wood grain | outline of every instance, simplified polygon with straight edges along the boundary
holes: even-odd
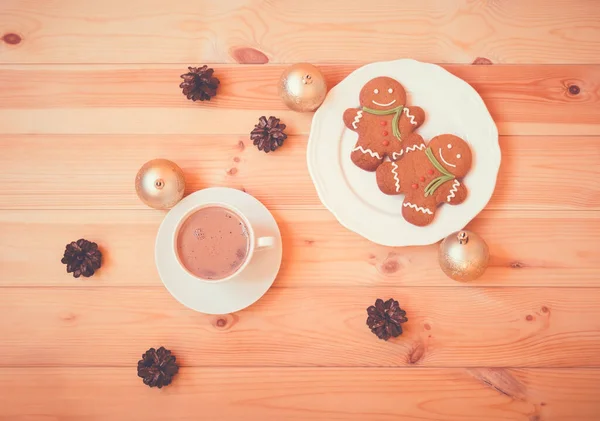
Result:
[[[274,288],[316,288],[324,286],[513,286],[600,286],[600,248],[597,243],[600,233],[600,212],[566,212],[484,211],[467,227],[483,236],[489,244],[491,256],[490,266],[484,276],[475,282],[461,284],[448,279],[441,271],[437,263],[437,245],[422,247],[390,248],[373,244],[341,226],[329,212],[324,210],[278,210],[273,212],[282,232],[284,251],[282,267]],[[155,235],[164,215],[161,211],[1,211],[0,217],[0,286],[94,286],[98,287],[131,286],[162,286],[153,262]],[[60,262],[65,245],[82,237],[98,242],[104,254],[103,268],[90,279],[73,279]],[[33,259],[36,264],[27,266]]]
[[[232,134],[247,134],[260,115],[277,115],[288,124],[288,133],[305,134],[309,133],[312,114],[300,114],[289,111],[278,97],[276,83],[285,66],[249,66],[231,65],[215,66],[221,83],[218,96],[208,103],[192,103],[183,96],[179,87],[180,75],[186,71],[185,66],[161,65],[128,66],[124,65],[85,66],[79,65],[45,66],[0,66],[0,133],[131,134]],[[471,84],[482,95],[502,135],[600,135],[600,67],[596,65],[558,66],[468,66],[446,65],[447,70]],[[330,87],[337,84],[359,65],[320,65]],[[569,88],[574,85],[580,90],[576,95],[570,93]],[[227,124],[221,119],[223,109],[227,109]]]
[[[255,196],[271,209],[286,208],[322,208],[306,166],[306,137],[290,137],[279,151],[268,155],[258,151],[245,136],[57,136],[0,136],[0,183],[3,187],[0,203],[1,209],[147,209],[135,195],[134,176],[145,161],[158,157],[170,159],[179,164],[186,174],[187,193],[211,186],[225,186],[242,189]],[[600,175],[600,137],[501,137],[502,163],[496,189],[487,209],[571,209],[600,210],[600,185],[596,181]]]
[[[193,420],[200,414],[203,420],[241,419],[251,421],[307,420],[434,421],[451,421],[473,419],[491,421],[532,420],[557,421],[595,421],[600,408],[597,397],[600,392],[600,372],[596,369],[482,369],[474,370],[452,369],[318,369],[185,368],[180,371],[172,385],[159,391],[147,388],[130,368],[25,368],[0,370],[0,407],[4,409],[0,419],[38,421],[73,419],[88,421],[121,419],[126,412],[130,419],[151,420]]]
[[[380,0],[367,4],[359,0],[306,1],[302,3],[287,1],[238,0],[223,2],[175,0],[166,3],[158,0],[146,0],[142,9],[137,4],[111,0],[93,3],[58,0],[47,2],[4,0],[0,6],[1,26],[5,34],[18,34],[20,43],[1,43],[0,61],[6,63],[157,63],[248,62],[257,63],[330,62],[346,62],[388,60],[392,57],[410,57],[426,61],[470,63],[480,56],[497,63],[598,63],[600,5],[595,0],[511,1],[470,1],[442,2],[435,0]]]
[[[600,408],[600,183],[600,2],[593,0],[373,0],[230,0],[122,1],[2,0],[0,12],[0,421],[208,420],[513,421],[597,421]],[[278,97],[275,82],[288,64],[307,60],[321,67],[330,89],[365,63],[406,57],[439,64],[474,87],[483,98],[501,133],[502,164],[495,192],[486,209],[467,227],[484,236],[491,250],[490,268],[478,282],[458,283],[446,278],[437,265],[437,246],[392,248],[375,245],[342,227],[319,201],[307,170],[305,150],[313,114],[288,111]],[[184,308],[164,289],[154,266],[154,239],[165,212],[147,209],[134,194],[134,175],[145,161],[159,157],[175,160],[186,173],[187,194],[212,185],[246,190],[268,206],[281,228],[284,244],[283,265],[274,286],[254,305],[233,315],[207,316]],[[172,385],[162,390],[148,389],[135,374],[136,362],[147,348],[164,345],[173,350],[182,368]],[[396,297],[409,314],[403,335],[388,342],[378,340],[365,325],[367,307],[378,298]],[[66,243],[84,237],[101,244],[104,266],[90,279],[73,279],[59,262]],[[184,98],[178,86],[188,64],[213,66],[221,82],[218,96],[208,103],[192,103]],[[248,141],[250,131],[260,115],[277,115],[288,125],[286,145],[274,154],[259,153]]]
[[[176,350],[184,366],[333,366],[522,367],[600,367],[600,309],[597,304],[600,299],[599,288],[476,288],[354,287],[306,289],[274,288],[254,305],[238,313],[221,316],[208,316],[183,308],[163,287],[99,288],[88,286],[83,283],[75,288],[2,288],[0,303],[4,316],[0,320],[0,330],[3,334],[0,350],[3,366],[129,366],[149,346],[165,346]],[[378,340],[366,326],[366,308],[378,298],[397,298],[409,317],[402,337],[389,342]]]

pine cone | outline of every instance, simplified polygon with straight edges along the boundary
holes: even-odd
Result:
[[[188,66],[189,72],[180,76],[184,81],[179,85],[185,95],[190,99],[194,101],[198,100],[202,101],[209,100],[216,95],[218,86],[220,82],[219,79],[213,76],[214,70],[206,65],[199,68],[189,67]]]
[[[381,299],[377,299],[374,306],[368,307],[367,312],[368,313],[367,324],[373,333],[377,335],[379,338],[387,341],[391,337],[396,337],[402,334],[402,329],[401,324],[407,322],[406,312],[400,308],[398,301],[391,299],[385,302]]]
[[[165,347],[160,347],[158,350],[151,348],[142,355],[142,359],[138,361],[138,377],[143,378],[143,383],[151,387],[156,387],[161,388],[170,384],[174,375],[178,373],[178,366],[176,363],[176,357],[172,355],[171,351],[164,348]]]
[[[82,275],[85,277],[89,277],[93,275],[95,271],[101,267],[101,263],[102,255],[96,243],[88,241],[84,239],[79,239],[78,241],[72,242],[66,246],[63,258],[61,260],[62,263],[67,265],[67,273],[73,273],[74,278],[78,278]]]
[[[267,153],[275,150],[282,145],[287,136],[283,131],[287,126],[284,124],[280,124],[280,119],[270,116],[268,119],[264,116],[259,118],[259,122],[252,131],[250,137],[253,142],[253,144],[257,146],[259,150],[263,150]]]

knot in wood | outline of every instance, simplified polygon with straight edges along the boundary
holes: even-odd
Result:
[[[581,91],[579,86],[577,85],[570,85],[568,88],[569,93],[572,95],[578,95],[580,92]]]

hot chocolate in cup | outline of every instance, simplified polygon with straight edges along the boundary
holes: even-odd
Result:
[[[238,210],[226,204],[216,203],[202,205],[191,210],[180,220],[174,235],[173,244],[178,261],[182,268],[192,276],[201,281],[210,283],[221,282],[231,279],[244,270],[251,260],[254,252],[274,245],[275,238],[271,237],[264,237],[256,238],[250,221]]]

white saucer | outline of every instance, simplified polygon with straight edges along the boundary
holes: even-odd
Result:
[[[282,247],[281,236],[277,223],[265,206],[253,197],[241,191],[227,188],[208,188],[194,193],[185,198],[169,211],[162,223],[157,234],[155,248],[155,260],[159,275],[167,290],[181,303],[187,307],[206,314],[224,314],[239,311],[253,304],[264,295],[274,282],[280,268],[282,256]],[[240,210],[252,224],[257,237],[270,236],[275,237],[275,246],[255,253],[252,260],[241,273],[228,281],[211,283],[202,282],[191,276],[179,265],[172,242],[174,232],[181,218],[192,209],[200,205],[210,203],[226,203]]]
[[[495,187],[501,159],[497,128],[481,97],[469,84],[437,65],[408,60],[398,60],[368,64],[358,69],[330,90],[324,102],[313,117],[307,152],[308,168],[322,203],[333,213],[341,224],[373,242],[388,246],[408,246],[432,244],[465,227],[486,205],[491,197]],[[349,158],[358,137],[357,133],[346,129],[342,119],[345,109],[359,106],[359,92],[368,81],[379,76],[389,76],[403,84],[409,99],[408,104],[422,107],[426,114],[425,123],[416,131],[428,141],[436,135],[448,133],[460,136],[470,145],[473,153],[472,169],[463,181],[469,192],[466,201],[458,206],[445,205],[440,207],[433,222],[425,227],[418,227],[407,222],[402,216],[403,195],[387,196],[378,189],[375,174],[360,170]]]

